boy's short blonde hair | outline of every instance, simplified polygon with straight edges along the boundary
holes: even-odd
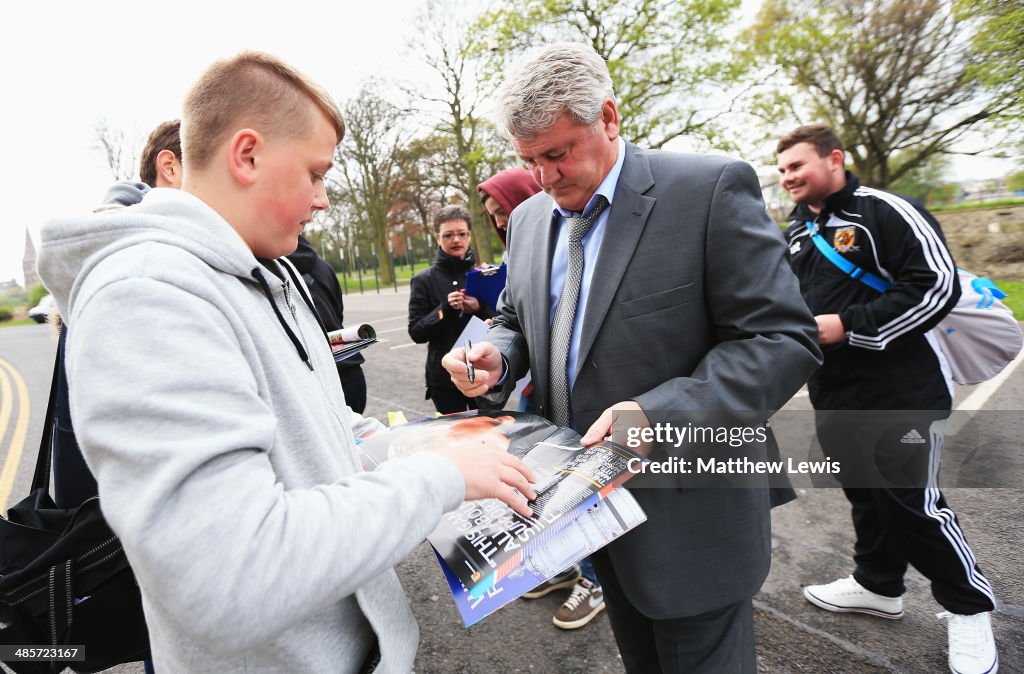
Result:
[[[337,105],[325,90],[279,59],[266,53],[245,51],[232,58],[219,61],[209,67],[192,87],[185,98],[181,128],[182,153],[192,169],[202,169],[208,164],[217,146],[238,129],[248,127],[269,136],[302,137],[311,133],[313,121],[304,102],[313,102],[323,111],[335,128],[338,142],[343,139],[345,127],[342,115]]]

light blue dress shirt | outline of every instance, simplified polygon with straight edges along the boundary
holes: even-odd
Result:
[[[576,378],[580,339],[588,296],[597,258],[606,229],[615,191],[624,161],[625,141],[618,137],[618,159],[586,205],[582,214],[565,210],[555,205],[553,224],[557,231],[551,265],[549,326],[553,321],[556,306],[564,284],[568,269],[568,231],[567,218],[587,214],[594,206],[599,195],[604,195],[609,205],[600,215],[582,240],[584,255],[584,269],[568,354],[568,384],[570,395]]]

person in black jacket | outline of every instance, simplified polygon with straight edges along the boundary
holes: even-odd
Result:
[[[303,278],[311,294],[316,309],[327,332],[338,330],[344,327],[344,306],[341,288],[334,269],[320,257],[310,243],[300,234],[296,251],[287,257],[294,265]],[[353,411],[363,414],[367,401],[367,389],[365,377],[360,365],[366,361],[362,354],[358,353],[336,364],[347,404]]]
[[[68,326],[55,308],[48,320],[59,329],[57,360],[58,364],[57,395],[54,415],[53,478],[55,503],[61,508],[74,508],[98,493],[96,481],[85,463],[78,444],[70,413],[69,394],[64,357]],[[107,211],[134,205],[140,202],[152,187],[180,188],[182,175],[180,131],[180,120],[176,119],[160,123],[149,135],[140,157],[140,181],[118,181],[109,189],[97,211]]]
[[[937,221],[919,204],[908,197],[864,186],[844,166],[845,154],[838,136],[826,125],[801,126],[780,140],[777,149],[781,184],[797,203],[785,232],[791,265],[799,279],[801,292],[818,323],[824,362],[807,383],[815,410],[818,439],[825,454],[841,464],[839,479],[851,504],[856,537],[853,575],[830,583],[806,586],[804,598],[822,609],[838,612],[860,612],[894,620],[903,616],[904,576],[909,563],[930,580],[933,594],[949,620],[949,664],[952,672],[995,672],[999,661],[989,619],[995,599],[957,520],[937,485],[944,425],[952,406],[952,385],[947,362],[930,332],[955,305],[961,294],[954,263]],[[826,245],[865,273],[845,273],[818,248]],[[871,274],[892,284],[883,293],[870,285]]]
[[[56,399],[53,420],[53,455],[52,460],[54,499],[58,508],[69,509],[80,506],[85,500],[98,495],[98,486],[81,453],[70,412],[69,391],[65,362],[66,344],[68,327],[55,309],[49,320],[59,329],[57,357]],[[131,206],[140,202],[152,187],[179,189],[181,185],[182,175],[180,133],[180,120],[172,120],[160,124],[149,135],[140,158],[140,181],[118,181],[109,189],[97,211],[105,211]],[[154,674],[152,661],[148,659],[143,662],[146,674]]]
[[[469,212],[459,206],[448,206],[441,209],[434,217],[434,228],[439,248],[432,266],[412,278],[409,308],[408,332],[415,343],[429,343],[426,365],[426,398],[432,400],[438,412],[445,414],[477,408],[475,401],[462,395],[451,381],[451,377],[441,364],[442,357],[450,351],[471,317],[488,318],[493,314],[493,308],[464,293],[467,272],[474,267],[475,260],[470,244],[471,228]]]

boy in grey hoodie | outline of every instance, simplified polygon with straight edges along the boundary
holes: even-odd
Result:
[[[531,473],[499,445],[450,446],[388,463],[373,473],[361,472],[353,436],[381,425],[346,408],[332,357],[310,305],[280,257],[292,252],[304,225],[328,203],[323,181],[345,129],[338,107],[320,88],[274,57],[249,52],[211,66],[187,94],[182,125],[184,189],[153,189],[137,207],[47,223],[42,232],[39,271],[71,325],[67,356],[72,412],[83,453],[98,483],[105,516],[121,540],[140,584],[157,672],[408,672],[413,664],[419,633],[392,567],[422,541],[443,514],[465,499],[495,496],[528,515]]]

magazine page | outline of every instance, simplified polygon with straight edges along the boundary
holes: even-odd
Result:
[[[358,325],[330,332],[328,336],[335,362],[340,362],[361,351],[372,344],[377,343],[376,333],[373,327],[367,324]]]
[[[534,514],[527,519],[496,499],[469,501],[444,515],[436,528],[427,539],[473,596],[493,586],[520,565],[530,549],[544,534],[556,532],[633,475],[628,469],[629,460],[641,458],[630,450],[610,442],[599,443],[585,448],[580,445],[578,435],[570,429],[560,428],[522,453],[514,451],[538,476],[534,488],[538,495],[531,505]]]
[[[340,362],[360,352],[370,345],[377,343],[376,337],[371,339],[366,339],[351,343],[338,344],[331,347],[335,362]]]
[[[519,566],[508,575],[481,593],[471,594],[435,551],[436,556],[447,581],[464,625],[469,627],[604,546],[645,521],[646,515],[627,490],[615,490],[605,499],[593,505],[553,535],[546,537],[535,546]]]
[[[552,535],[633,475],[628,469],[629,461],[641,458],[631,450],[608,441],[584,448],[577,433],[571,429],[558,427],[542,417],[524,413],[503,411],[489,412],[472,411],[413,422],[374,434],[362,440],[359,447],[364,468],[373,470],[384,461],[400,458],[456,438],[478,437],[482,434],[499,434],[510,452],[522,459],[538,478],[533,487],[539,496],[531,504],[533,515],[527,519],[496,499],[468,501],[444,515],[428,540],[470,594],[478,595],[514,571],[523,561],[530,547],[547,535]]]
[[[364,470],[373,470],[386,460],[408,456],[434,446],[443,446],[446,441],[474,436],[483,438],[485,434],[498,434],[508,443],[508,451],[521,457],[536,444],[552,435],[558,429],[553,423],[539,416],[509,411],[484,412],[474,410],[467,412],[415,420],[360,439],[358,446]]]

